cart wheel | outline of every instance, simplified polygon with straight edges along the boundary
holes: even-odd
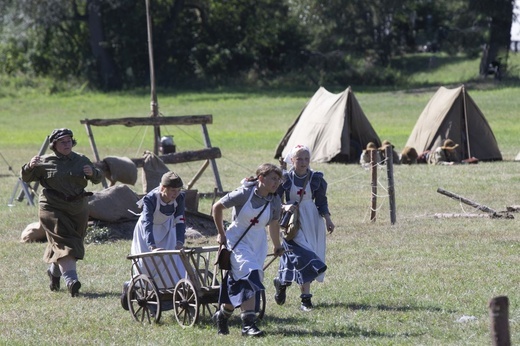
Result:
[[[148,276],[141,274],[132,279],[128,288],[128,302],[129,310],[135,320],[139,322],[146,322],[150,323],[155,322],[159,322],[161,315],[161,303],[159,297],[159,291],[156,284]]]
[[[175,287],[173,297],[174,310],[177,321],[181,326],[193,326],[197,322],[199,314],[199,303],[197,294],[193,285],[188,279],[180,279]]]
[[[218,302],[214,302],[216,303],[208,303],[206,304],[204,303],[200,305],[201,307],[199,315],[206,317],[210,319],[212,318],[219,308]]]
[[[259,310],[257,317],[260,320],[262,320],[265,314],[266,304],[266,296],[265,291],[266,290],[262,291],[260,295]]]

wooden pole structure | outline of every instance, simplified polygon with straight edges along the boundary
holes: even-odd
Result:
[[[377,170],[378,164],[376,156],[377,154],[377,150],[371,150],[370,153],[371,180],[371,213],[370,220],[373,222],[377,221],[376,220],[377,198]]]
[[[491,322],[490,324],[492,344],[494,346],[510,346],[511,344],[510,338],[508,312],[509,304],[507,296],[500,296],[492,299],[489,303],[489,310]]]
[[[151,105],[150,103],[151,111],[151,117],[158,117],[158,104],[156,92],[155,78],[154,63],[153,54],[152,31],[152,20],[151,20],[149,0],[145,0],[146,4],[147,25],[148,39],[149,62],[150,68],[151,97]],[[159,151],[159,143],[161,135],[159,125],[154,124],[154,154],[158,155]]]
[[[497,214],[497,211],[494,210],[484,205],[479,204],[470,200],[445,190],[441,188],[437,188],[437,192],[456,200],[457,200],[464,203],[476,208],[476,209],[489,213],[493,214]]]
[[[171,153],[157,156],[166,164],[174,164],[193,161],[205,160],[209,161],[203,165],[203,166],[196,176],[190,183],[194,184],[206,168],[211,165],[214,175],[216,187],[219,193],[224,193],[222,186],[215,159],[222,157],[219,147],[212,147],[206,125],[212,123],[212,115],[193,115],[191,116],[178,116],[170,117],[166,116],[156,117],[131,117],[112,119],[88,119],[80,120],[80,123],[85,125],[96,160],[96,166],[104,171],[108,169],[107,165],[100,161],[93,135],[91,130],[91,126],[103,126],[122,125],[127,127],[142,126],[155,126],[159,127],[162,125],[201,125],[204,141],[206,148],[199,150]],[[132,158],[131,160],[135,163],[137,167],[143,167],[144,163],[144,158]]]
[[[23,188],[16,200],[20,202],[24,199],[24,195],[28,197],[29,203],[34,206],[33,199],[37,190],[39,186],[39,181],[34,182],[34,183],[31,187],[31,183],[26,183],[22,181],[22,188],[24,184],[29,185]],[[44,155],[47,150],[50,143],[49,142],[49,136],[47,136],[42,144],[38,153],[38,156]],[[30,188],[31,192],[30,195],[27,195],[27,187]]]
[[[396,220],[396,216],[395,193],[394,185],[393,166],[393,150],[392,146],[388,145],[385,149],[385,155],[387,160],[386,164],[387,170],[388,187],[389,199],[390,213],[391,225],[395,224]]]
[[[209,160],[205,160],[202,166],[193,178],[188,182],[187,186],[187,190],[190,190],[198,179],[199,179],[202,174],[208,166],[209,164]]]
[[[215,173],[214,175],[215,179],[215,183],[217,187],[219,192],[223,192],[222,184],[220,180],[220,176],[219,176],[217,167],[215,159],[210,159],[210,163],[213,171]],[[206,124],[202,124],[202,132],[206,148],[211,148],[211,144]]]
[[[95,141],[90,124],[88,122],[82,122],[80,121],[85,127],[87,134],[88,135],[90,144],[94,154],[95,161],[98,165],[101,162]],[[102,185],[105,189],[108,187],[108,183],[103,175],[103,177],[101,181]]]

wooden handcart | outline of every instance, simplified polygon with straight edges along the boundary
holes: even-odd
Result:
[[[162,312],[167,306],[173,310],[177,321],[183,327],[192,326],[199,321],[201,315],[211,318],[218,308],[218,300],[220,288],[219,278],[224,277],[215,263],[219,246],[201,247],[186,248],[179,250],[168,250],[144,253],[136,255],[128,255],[127,259],[132,260],[132,276],[127,291],[128,308],[134,320],[144,323],[159,322]],[[263,318],[266,304],[265,292],[262,292],[259,304],[258,318]],[[157,270],[157,268],[169,268],[174,270]],[[182,263],[183,268],[178,264]]]

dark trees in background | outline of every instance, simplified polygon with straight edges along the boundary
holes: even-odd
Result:
[[[488,29],[487,38],[485,42],[479,70],[480,74],[485,76],[491,72],[498,73],[504,73],[507,66],[507,58],[511,42],[511,37],[510,35],[512,23],[512,16],[514,5],[514,0],[497,0],[493,1],[477,0],[473,0],[470,2],[472,9],[485,19]]]
[[[214,85],[244,81],[265,84],[284,76],[296,83],[370,84],[392,84],[397,82],[392,71],[391,59],[419,49],[432,52],[465,53],[473,57],[483,52],[481,74],[491,62],[499,59],[509,47],[513,0],[439,0],[433,1],[399,0],[257,0],[253,2],[240,0],[150,0],[150,10],[153,22],[153,40],[155,73],[157,86]],[[87,81],[96,88],[108,91],[149,85],[149,68],[145,0],[76,0],[66,1],[0,0],[0,8],[6,9],[0,19],[0,73],[24,72],[64,79],[72,77]]]
[[[109,90],[119,90],[122,86],[122,82],[119,70],[109,49],[104,42],[106,43],[100,0],[88,0],[86,4],[86,17],[88,25],[90,39],[89,40],[92,51],[92,54],[95,60],[97,69],[97,74],[99,77],[99,83],[102,88]]]

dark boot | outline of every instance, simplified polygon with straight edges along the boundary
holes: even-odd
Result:
[[[60,277],[57,277],[53,276],[50,270],[51,269],[47,269],[47,274],[50,280],[49,287],[51,291],[59,291],[60,287]]]
[[[218,335],[228,335],[229,333],[228,320],[229,316],[225,316],[227,315],[219,309],[212,317],[213,322],[217,324],[217,327]]]
[[[121,305],[123,309],[128,311],[129,310],[128,297],[128,283],[124,282],[122,292],[120,297]]]
[[[307,312],[313,310],[313,305],[311,301],[312,295],[313,294],[303,294],[299,297],[301,297],[301,303],[300,310]]]
[[[256,319],[256,315],[253,311],[249,311],[241,314],[242,324],[242,336],[259,337],[264,336],[264,332],[257,328],[256,323],[255,324]]]
[[[79,295],[79,289],[81,288],[81,284],[80,281],[76,280],[73,280],[67,285],[69,293],[70,293],[71,297],[75,297]]]
[[[280,281],[279,278],[275,278],[273,281],[276,292],[274,297],[275,301],[278,305],[282,305],[285,303],[286,299],[286,291],[287,285],[283,285]]]

